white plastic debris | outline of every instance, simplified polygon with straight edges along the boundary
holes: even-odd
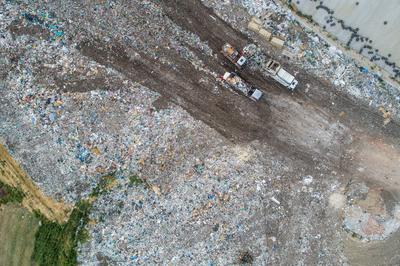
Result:
[[[278,201],[274,196],[269,199],[274,202],[279,205],[280,205],[280,201]]]
[[[306,175],[308,176],[303,177],[302,182],[304,185],[310,185],[313,181],[313,177],[310,175]]]

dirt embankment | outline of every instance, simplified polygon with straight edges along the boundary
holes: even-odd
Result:
[[[18,164],[9,154],[6,148],[0,144],[0,181],[14,187],[18,187],[24,192],[25,196],[22,205],[31,211],[37,210],[50,220],[55,220],[59,222],[63,222],[67,220],[72,206],[63,203],[57,202],[49,197],[45,196],[41,190],[36,186],[30,178],[21,168]]]

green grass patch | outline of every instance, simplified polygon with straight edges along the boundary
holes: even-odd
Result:
[[[64,224],[59,224],[59,223],[47,220],[43,215],[37,214],[41,221],[41,225],[36,233],[34,249],[32,259],[38,265],[77,265],[77,254],[76,250],[78,243],[85,241],[89,237],[85,227],[89,220],[89,216],[91,205],[88,200],[80,200],[77,204],[72,212],[68,221]]]
[[[97,197],[105,193],[110,187],[116,179],[114,174],[110,174],[110,175],[103,176],[101,177],[99,182],[95,188],[94,188],[89,196],[92,197]]]
[[[146,182],[142,179],[137,176],[137,175],[133,175],[129,177],[129,184],[133,186],[136,186],[146,184]]]
[[[24,194],[21,190],[18,189],[8,185],[0,181],[0,206],[1,204],[12,203],[21,203],[25,195]]]
[[[88,200],[80,200],[75,206],[67,222],[62,224],[46,219],[43,215],[36,211],[36,216],[40,219],[41,224],[35,235],[35,242],[32,259],[35,264],[40,266],[67,265],[77,265],[77,254],[76,250],[79,243],[82,243],[88,240],[89,236],[88,232],[85,228],[89,221],[89,216],[93,200],[100,195],[105,193],[115,184],[116,179],[113,173],[100,178],[99,182],[90,194]]]

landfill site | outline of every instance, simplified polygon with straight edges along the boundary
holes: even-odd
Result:
[[[311,17],[300,12],[292,1],[262,0],[142,0],[35,1],[8,0],[0,4],[0,234],[0,265],[336,265],[400,265],[400,91],[399,68],[388,59],[392,73],[379,66],[364,64],[365,58],[322,29]],[[66,231],[83,202],[91,206],[70,234],[74,244],[64,245],[72,253],[72,264],[64,263],[62,252],[51,254],[46,245],[57,246],[65,240]],[[58,237],[43,232],[46,228],[62,228]]]

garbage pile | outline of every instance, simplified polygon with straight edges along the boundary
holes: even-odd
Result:
[[[131,158],[133,146],[136,138],[164,119],[172,126],[182,118],[182,114],[163,113],[158,116],[151,104],[158,96],[146,88],[133,83],[114,70],[83,57],[79,50],[80,43],[89,38],[108,43],[111,38],[119,39],[123,36],[122,42],[129,47],[134,47],[174,68],[174,63],[157,52],[161,41],[169,43],[169,48],[190,62],[200,71],[204,71],[214,76],[188,47],[195,47],[210,56],[213,51],[196,36],[183,30],[164,17],[157,5],[148,1],[141,1],[136,5],[137,9],[128,14],[123,5],[117,5],[110,1],[101,5],[95,5],[93,12],[103,14],[122,27],[115,27],[110,31],[110,24],[100,28],[95,24],[88,23],[85,14],[92,6],[81,2],[79,10],[66,4],[59,5],[55,3],[20,5],[11,2],[3,4],[5,12],[1,14],[1,58],[2,62],[0,72],[2,79],[0,94],[1,109],[0,116],[2,123],[0,135],[15,157],[19,161],[45,193],[58,199],[73,202],[89,193],[96,182],[97,177],[111,171],[128,169],[135,170],[135,157]],[[130,16],[136,16],[137,25],[133,25],[120,17],[114,17],[115,12],[123,12]],[[146,15],[153,18],[152,23],[147,22]],[[145,134],[150,142],[151,135]],[[85,25],[81,29],[75,25]],[[138,56],[132,52],[131,57]],[[154,130],[153,138],[158,131]]]
[[[0,141],[6,145],[14,157],[48,196],[72,203],[88,196],[102,175],[114,173],[117,185],[108,193],[102,194],[94,204],[88,229],[91,239],[80,247],[79,262],[84,265],[111,264],[190,264],[227,265],[250,261],[257,265],[282,262],[290,254],[299,261],[317,257],[321,264],[342,264],[339,240],[334,227],[326,228],[326,220],[336,224],[338,217],[333,214],[321,214],[321,208],[327,205],[325,193],[337,177],[320,165],[307,165],[284,156],[269,144],[255,142],[244,144],[234,144],[184,110],[148,88],[136,83],[109,65],[110,58],[105,58],[103,63],[96,62],[80,53],[80,45],[90,39],[91,44],[102,43],[101,49],[118,48],[117,57],[130,63],[143,55],[172,69],[178,68],[178,62],[188,62],[207,75],[198,80],[189,80],[194,84],[217,76],[204,63],[198,51],[205,57],[216,57],[208,45],[175,24],[162,12],[160,1],[106,1],[90,1],[31,3],[6,1],[0,14],[0,122]],[[269,10],[268,17],[281,19],[279,24],[265,22],[265,27],[270,27],[276,35],[285,36],[288,44],[307,47],[293,52],[298,56],[295,62],[325,77],[315,64],[322,64],[318,56],[337,61],[337,70],[347,59],[331,47],[331,56],[319,51],[325,44],[316,38],[310,45],[298,38],[292,40],[288,30],[295,22],[283,19],[289,14],[271,1],[242,1],[240,6],[246,8],[255,16],[262,9]],[[362,98],[369,92],[369,88],[359,87],[372,75],[360,72],[357,77],[349,73],[356,68],[351,65],[337,81],[343,90],[350,90],[353,83]],[[223,13],[231,10],[226,3],[232,1],[217,1],[213,4],[224,19],[230,19],[246,30],[245,10],[237,16]],[[254,47],[255,61],[249,67],[260,67],[267,57]],[[132,74],[141,83],[150,78],[151,71],[140,77],[139,67]],[[386,90],[381,97],[371,99],[375,105],[386,99]],[[89,44],[87,53],[101,53],[103,50],[90,50]],[[321,241],[321,231],[328,240]],[[215,86],[213,93],[218,94],[219,87]],[[227,108],[220,101],[220,110]],[[246,116],[246,110],[241,110],[240,115]]]
[[[230,265],[239,262],[242,252],[249,252],[255,264],[260,265],[267,261],[272,263],[282,261],[290,250],[299,255],[312,252],[316,244],[320,249],[321,261],[329,261],[330,254],[338,254],[334,247],[315,242],[322,237],[319,231],[326,226],[316,210],[325,203],[326,199],[322,192],[332,180],[330,176],[324,176],[322,183],[313,181],[312,177],[299,170],[296,174],[291,171],[293,165],[291,161],[286,159],[272,160],[276,155],[257,152],[254,147],[259,144],[243,145],[227,145],[215,139],[205,138],[204,134],[213,134],[208,129],[204,130],[198,122],[192,121],[194,128],[189,130],[193,136],[191,144],[186,143],[184,138],[176,138],[174,145],[167,149],[166,155],[171,155],[170,160],[159,157],[154,158],[154,162],[145,159],[146,166],[155,169],[164,165],[175,169],[162,178],[157,178],[149,173],[138,172],[139,177],[147,179],[148,185],[131,182],[128,175],[118,179],[118,184],[109,192],[101,196],[95,203],[91,216],[90,241],[80,247],[80,262],[84,264],[136,264],[141,265],[170,263],[180,264]],[[297,202],[302,204],[289,214],[286,207]],[[294,234],[299,241],[287,241],[287,236]],[[183,128],[175,132],[179,135],[190,134]],[[325,233],[334,235],[334,229]],[[306,225],[313,222],[313,226]],[[195,147],[196,153],[192,152]]]
[[[345,230],[349,232],[352,236],[364,241],[379,240],[383,240],[389,237],[400,228],[400,206],[389,192],[379,187],[370,187],[362,182],[360,183],[352,183],[347,194],[347,203],[344,209],[344,219],[343,226]]]
[[[96,221],[91,229],[91,242],[81,247],[81,263],[97,264],[103,261],[113,264],[128,262],[134,264],[160,264],[164,263],[224,265],[235,263],[242,249],[251,250],[255,262],[261,263],[267,259],[266,240],[261,233],[263,226],[258,229],[250,227],[254,219],[265,220],[260,212],[265,198],[271,193],[269,185],[278,168],[274,167],[269,168],[266,164],[248,164],[250,160],[258,160],[260,155],[255,154],[251,147],[233,147],[205,139],[197,132],[202,131],[200,123],[192,121],[197,130],[191,131],[193,143],[189,147],[184,138],[176,139],[176,143],[167,150],[175,160],[173,166],[171,161],[165,161],[168,167],[178,168],[171,172],[167,180],[159,180],[158,188],[131,184],[128,178],[121,179],[113,190],[96,201],[91,219]],[[161,167],[163,158],[155,157],[154,167]],[[189,134],[186,129],[178,129],[176,133]],[[190,151],[201,143],[200,151],[197,147],[195,154]],[[154,176],[149,176],[149,183],[155,183]],[[176,159],[178,154],[182,154],[182,161]],[[246,235],[246,242],[242,242],[242,235]],[[152,163],[146,160],[146,164]]]

